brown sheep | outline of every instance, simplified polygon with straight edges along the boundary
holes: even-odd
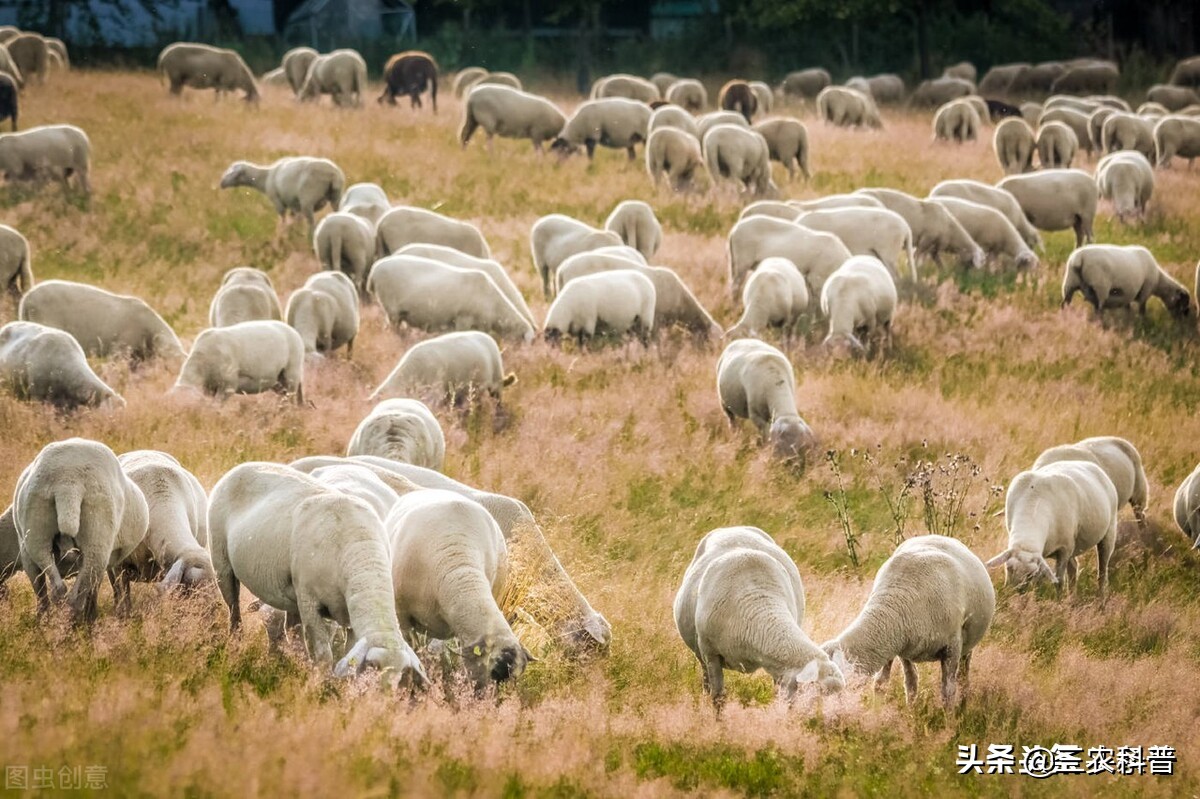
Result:
[[[748,123],[752,121],[752,116],[758,109],[758,101],[750,85],[746,81],[734,79],[728,82],[720,89],[718,104],[721,109],[731,111],[737,111],[742,114]]]
[[[421,51],[405,51],[391,57],[384,68],[385,89],[378,99],[379,104],[386,101],[389,105],[395,105],[397,96],[408,95],[411,100],[411,108],[422,108],[420,96],[428,88],[434,113],[437,114],[438,65],[431,55]]]

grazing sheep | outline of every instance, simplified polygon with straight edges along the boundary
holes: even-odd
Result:
[[[1195,56],[1179,60],[1174,67],[1170,80],[1171,85],[1188,86],[1200,89],[1200,56]]]
[[[504,296],[531,325],[535,324],[533,315],[520,292],[514,284],[505,269],[495,260],[477,258],[450,247],[440,245],[415,243],[404,246],[397,251],[396,255],[409,255],[439,261],[450,266],[481,272],[489,276]]]
[[[1048,94],[1054,81],[1068,69],[1067,65],[1057,61],[1050,61],[1028,66],[1014,77],[1007,92],[1013,95],[1043,95]]]
[[[1055,231],[1070,228],[1075,231],[1077,247],[1093,239],[1093,224],[1098,198],[1098,190],[1094,179],[1084,171],[1072,169],[1061,169],[1008,177],[995,184],[999,188],[1007,191],[1014,196],[1031,224],[1043,231]]]
[[[471,223],[459,220],[428,210],[411,206],[397,206],[392,208],[381,217],[376,226],[377,251],[381,257],[393,254],[406,245],[413,243],[438,244],[451,247],[478,258],[487,259],[491,257],[490,249],[482,233]]]
[[[806,201],[789,200],[784,204],[799,211],[805,211],[855,207],[884,208],[884,204],[873,197],[861,194],[834,194]]]
[[[413,109],[422,107],[421,94],[429,90],[433,112],[437,114],[438,65],[432,56],[422,51],[406,51],[394,55],[386,62],[383,72],[385,83],[385,89],[378,99],[379,103],[386,102],[390,105],[395,105],[397,96],[408,95]]]
[[[562,262],[572,255],[605,246],[622,244],[622,239],[618,234],[608,230],[599,230],[571,217],[559,214],[552,214],[539,218],[531,228],[530,245],[533,263],[542,280],[544,295],[548,300],[551,296],[552,279]]]
[[[175,390],[190,389],[224,399],[233,393],[252,394],[273,390],[292,395],[297,406],[303,403],[303,370],[304,344],[298,332],[283,322],[271,320],[255,320],[219,328],[207,328],[197,337],[175,384]]]
[[[400,494],[393,486],[399,481],[398,476],[390,475],[383,471],[349,459],[327,458],[329,465],[315,467],[311,469],[297,469],[308,473],[314,479],[322,484],[362,500],[368,504],[382,522],[385,518],[399,498]],[[408,490],[406,483],[401,481],[402,488]],[[327,460],[324,458],[317,458],[313,460]],[[298,468],[295,463],[291,468]]]
[[[336,211],[354,214],[369,222],[373,233],[374,226],[382,215],[392,207],[386,192],[377,183],[355,183],[344,190]]]
[[[753,130],[761,135],[767,141],[769,158],[779,162],[788,170],[789,180],[794,179],[797,166],[806,180],[811,177],[808,166],[808,141],[807,130],[803,124],[797,120],[789,118],[775,118],[762,121],[753,126]]]
[[[654,257],[662,241],[662,228],[656,217],[652,208],[646,202],[627,200],[618,204],[606,219],[604,229],[617,233],[625,244],[636,249],[648,258]]]
[[[553,103],[546,98],[501,85],[484,85],[471,89],[464,107],[464,117],[458,138],[464,150],[476,129],[482,128],[486,134],[488,150],[491,151],[493,137],[530,139],[536,152],[542,155],[544,142],[555,140],[566,124],[566,117]]]
[[[634,270],[621,269],[582,276],[566,283],[549,308],[543,330],[545,340],[555,343],[564,335],[576,337],[580,346],[599,331],[618,336],[635,330],[644,345],[648,345],[649,337],[654,330],[656,296],[654,284],[648,277]]]
[[[46,40],[38,33],[26,31],[10,39],[5,45],[12,60],[20,71],[23,79],[31,83],[44,83],[48,72],[49,52]]]
[[[1176,112],[1190,105],[1200,103],[1200,95],[1194,90],[1185,86],[1156,84],[1148,90],[1146,96],[1148,101],[1160,104],[1169,112]]]
[[[258,80],[261,85],[283,87],[288,85],[287,76],[282,67],[280,67],[269,71],[260,75]]]
[[[1154,172],[1150,162],[1139,151],[1127,150],[1114,153],[1104,157],[1096,167],[1096,179],[1100,197],[1112,201],[1118,217],[1123,221],[1130,217],[1145,218],[1146,208],[1154,189]]]
[[[588,101],[580,105],[567,121],[551,145],[551,149],[564,158],[577,152],[581,145],[585,148],[588,159],[592,160],[597,145],[618,149],[626,149],[630,161],[637,157],[634,145],[647,140],[649,122],[652,111],[645,103],[618,97],[607,97]]]
[[[90,195],[89,173],[91,148],[89,139],[83,129],[70,125],[46,125],[19,132],[0,134],[0,170],[8,181],[32,181],[38,188],[48,180],[58,180],[66,190],[70,190],[70,179],[74,176],[83,195]]]
[[[1048,464],[1063,461],[1091,461],[1101,468],[1112,483],[1117,493],[1117,508],[1130,504],[1138,523],[1144,526],[1146,521],[1145,510],[1148,503],[1148,492],[1147,481],[1140,454],[1134,445],[1125,439],[1113,436],[1089,437],[1073,444],[1052,447],[1042,452],[1031,467],[1036,470]]]
[[[778,190],[771,178],[769,147],[763,136],[752,130],[732,125],[718,125],[709,129],[702,140],[702,148],[708,170],[715,186],[719,180],[724,179],[743,184],[744,190],[760,196],[775,196]]]
[[[715,111],[699,117],[696,122],[698,138],[702,141],[707,132],[718,125],[723,125],[727,124],[749,129],[750,125],[741,114],[730,111]]]
[[[598,81],[592,94],[592,99],[615,97],[625,98],[648,104],[661,100],[661,94],[657,87],[649,81],[636,76],[624,74],[616,74],[605,77]]]
[[[71,334],[89,356],[103,357],[126,353],[135,361],[161,356],[171,359],[182,358],[185,353],[176,335],[161,317],[143,301],[135,297],[115,294],[86,284],[57,280],[40,282],[24,296],[19,307],[18,316],[21,320],[34,322],[63,330]]]
[[[376,252],[376,235],[374,227],[369,221],[356,213],[339,211],[326,215],[315,228],[313,239],[314,251],[322,270],[344,273],[364,295],[366,279]]]
[[[218,98],[222,92],[245,91],[245,101],[257,103],[260,97],[252,72],[238,53],[232,50],[213,47],[205,44],[176,42],[161,50],[157,63],[157,72],[169,80],[171,95],[179,96],[185,86],[195,89],[214,89]]]
[[[942,206],[892,189],[866,188],[855,192],[878,199],[887,209],[900,215],[908,224],[913,237],[913,245],[918,256],[926,255],[939,264],[942,252],[954,253],[963,263],[979,269],[984,259],[984,253],[955,218]]]
[[[739,221],[754,216],[767,216],[792,222],[803,212],[799,208],[784,201],[770,200],[760,200],[749,204],[744,208],[739,216]]]
[[[672,127],[688,133],[698,138],[699,130],[695,117],[679,105],[666,104],[653,110],[648,126],[648,131],[651,135],[655,130],[664,127]],[[647,151],[650,146],[647,142]]]
[[[311,236],[315,225],[314,214],[327,204],[332,208],[337,208],[345,185],[345,178],[341,169],[329,159],[298,156],[282,158],[269,165],[260,165],[245,161],[237,161],[226,170],[220,182],[220,188],[247,187],[264,194],[271,202],[283,224],[288,213],[303,215],[307,222]]]
[[[1070,127],[1061,122],[1049,122],[1041,126],[1037,134],[1036,144],[1040,165],[1045,169],[1064,169],[1069,168],[1079,144],[1077,137]]]
[[[743,116],[747,123],[751,123],[754,115],[758,110],[758,100],[750,84],[745,81],[735,79],[727,82],[719,91],[717,106],[723,110],[735,111]]]
[[[886,265],[894,278],[898,278],[900,257],[906,255],[911,278],[916,281],[917,274],[912,231],[903,217],[892,211],[882,208],[868,208],[862,207],[819,210],[804,212],[795,220],[796,224],[810,229],[831,233],[837,236],[854,255],[873,255]]]
[[[1159,119],[1172,113],[1159,103],[1146,102],[1139,106],[1135,112],[1138,117],[1155,122]],[[1178,112],[1183,114],[1183,111]]]
[[[342,677],[372,665],[424,686],[426,678],[420,662],[402,636],[395,615],[395,601],[386,536],[380,519],[365,501],[344,494],[284,465],[250,462],[234,467],[221,478],[212,491],[208,516],[212,560],[221,594],[229,609],[231,630],[238,630],[241,621],[239,592],[242,583],[267,606],[299,617],[309,657],[320,666]],[[335,667],[327,618],[352,631],[357,640]]]
[[[645,149],[647,169],[653,185],[657,186],[661,176],[665,174],[672,190],[678,192],[690,191],[695,176],[703,172],[705,164],[699,140],[689,132],[675,127],[662,127],[651,131]]]
[[[934,140],[948,140],[960,143],[976,140],[982,122],[976,109],[972,104],[963,99],[958,99],[939,107],[935,115],[933,124],[934,132]]]
[[[1116,112],[1107,118],[1102,125],[1102,135],[1103,151],[1109,153],[1125,150],[1135,150],[1145,156],[1148,160],[1155,158],[1154,121],[1131,114]]]
[[[655,73],[648,79],[650,83],[654,84],[661,94],[665,97],[669,88],[675,83],[681,79],[675,74],[663,71]]]
[[[993,137],[993,147],[999,164],[1006,175],[1018,174],[1031,171],[1035,146],[1035,140],[1033,132],[1023,119],[1009,118],[1004,120],[996,127]]]
[[[303,46],[290,49],[283,56],[281,64],[289,86],[292,90],[294,95],[298,97],[307,77],[311,63],[321,55],[313,48]]]
[[[1078,143],[1087,153],[1090,157],[1094,148],[1091,133],[1091,117],[1097,109],[1082,111],[1063,106],[1053,107],[1048,106],[1038,117],[1038,127],[1043,126],[1050,122],[1060,122],[1068,126],[1075,133]]]
[[[700,81],[693,79],[680,79],[671,84],[664,94],[664,98],[667,102],[678,106],[692,113],[702,112],[708,105],[707,91]]]
[[[523,90],[523,85],[521,81],[517,76],[510,72],[500,71],[496,72],[489,72],[481,78],[470,85],[472,87],[479,85],[500,85],[505,86],[519,90]]]
[[[961,61],[953,65],[946,67],[943,71],[943,77],[960,79],[968,82],[974,84],[977,78],[977,71],[975,66],[971,63],[967,61]]]
[[[423,388],[436,387],[441,397],[450,395],[455,405],[473,389],[485,391],[499,401],[501,388],[516,382],[516,375],[504,375],[500,350],[492,336],[476,331],[465,331],[445,334],[416,344],[407,351],[393,370],[370,396],[373,401],[391,396],[408,395]]]
[[[279,320],[283,318],[279,302],[269,278],[258,270],[251,270],[262,276],[263,280],[237,279],[238,275],[231,270],[226,276],[211,303],[209,314],[209,327],[224,327],[246,321],[265,320]]]
[[[751,274],[744,287],[742,295],[743,313],[738,322],[725,333],[727,338],[754,337],[771,327],[782,327],[786,334],[794,330],[809,305],[809,292],[803,276],[790,260],[780,257],[770,257],[763,260]]]
[[[508,547],[496,522],[477,502],[456,493],[439,489],[425,489],[401,497],[385,521],[391,544],[392,575],[395,592],[395,610],[402,631],[410,638],[417,632],[439,639],[458,638],[468,673],[479,691],[489,683],[519,678],[532,658],[513,632],[498,605],[508,578]]]
[[[324,94],[330,95],[336,107],[361,107],[367,87],[367,69],[365,61],[357,51],[350,49],[338,49],[326,54],[319,55],[310,65],[304,82],[296,96],[302,101],[314,101]]]
[[[719,403],[733,428],[738,418],[749,419],[758,431],[764,444],[769,444],[775,457],[785,460],[794,460],[803,467],[807,455],[818,443],[814,433],[799,415],[795,400],[795,377],[792,365],[780,350],[762,341],[747,338],[733,341],[726,346],[718,361],[716,376]]]
[[[951,710],[957,694],[966,699],[972,651],[989,628],[995,611],[995,593],[983,562],[964,545],[953,538],[929,534],[905,540],[877,572],[867,603],[853,623],[837,637],[821,646],[836,664],[845,663],[860,671],[875,675],[876,687],[888,681],[893,660],[899,656],[904,670],[906,700],[910,705],[916,698],[919,681],[914,663],[936,661],[941,663],[943,706]]]
[[[1173,506],[1173,514],[1176,522],[1182,532],[1189,538],[1193,545],[1193,549],[1200,549],[1200,501],[1200,465],[1182,483],[1175,494]]]
[[[310,276],[303,287],[292,293],[288,300],[285,317],[288,324],[300,334],[306,353],[330,353],[345,344],[348,357],[352,354],[354,341],[359,331],[358,291],[352,280],[343,273],[326,271]]]
[[[1065,264],[1062,292],[1064,307],[1069,305],[1076,292],[1082,293],[1086,301],[1094,307],[1097,314],[1107,308],[1127,308],[1136,303],[1140,314],[1145,314],[1147,301],[1153,296],[1159,297],[1173,317],[1182,318],[1191,313],[1191,297],[1187,289],[1163,270],[1147,248],[1135,245],[1126,246],[1102,244],[1077,247]]]
[[[1112,481],[1096,463],[1072,460],[1052,463],[1018,474],[1009,485],[1005,505],[1005,523],[1009,536],[1007,549],[987,562],[988,569],[1005,565],[1006,581],[1022,588],[1044,576],[1055,584],[1060,600],[1067,577],[1074,583],[1076,573],[1076,558],[1095,546],[1098,554],[1099,594],[1103,599],[1107,584],[1109,559],[1114,548],[1117,534],[1118,496]],[[1056,569],[1050,570],[1046,557],[1055,557]]]
[[[456,73],[453,83],[453,91],[455,96],[459,98],[463,97],[478,81],[488,75],[488,70],[480,67],[466,67]]]
[[[1030,69],[1030,65],[1026,63],[997,64],[988,70],[978,84],[978,93],[984,96],[1003,95],[1010,95],[1012,83],[1021,75]]]
[[[1043,249],[1043,243],[1039,232],[1027,219],[1015,197],[1011,193],[979,181],[961,179],[942,181],[930,191],[930,199],[945,197],[954,197],[990,207],[1000,212],[1013,226],[1026,244],[1033,249]]]
[[[46,44],[52,56],[57,56],[60,62],[60,66],[66,70],[70,70],[70,58],[65,44],[61,39],[54,37],[45,37]]]
[[[1200,156],[1200,119],[1194,119],[1181,116],[1172,116],[1164,118],[1158,122],[1153,131],[1156,153],[1156,163],[1159,168],[1166,168],[1174,156],[1187,159],[1190,171],[1193,159]]]
[[[69,333],[32,322],[14,321],[0,327],[0,384],[20,398],[49,403],[66,409],[107,404],[124,405],[124,400],[98,377],[91,368],[79,343]]]
[[[750,81],[749,86],[754,95],[757,102],[758,110],[768,115],[773,110],[774,98],[771,88],[764,81]]]
[[[1122,112],[1129,113],[1133,110],[1129,102],[1122,98],[1112,94],[1092,94],[1084,99],[1098,106],[1107,106]]]
[[[535,334],[533,325],[505,296],[503,292],[486,272],[475,269],[459,268],[433,259],[409,255],[395,255],[376,261],[368,277],[367,290],[380,304],[392,326],[406,323],[411,327],[436,332],[446,330],[479,330],[494,333],[501,338],[531,341]]]
[[[869,127],[875,129],[882,129],[882,123],[874,100],[865,94],[845,87],[831,86],[822,90],[817,99],[818,115],[827,123],[840,127]]]
[[[19,105],[18,86],[11,76],[0,72],[0,123],[7,119],[11,119],[11,130],[16,131],[18,127]]]
[[[1020,118],[1032,127],[1037,125],[1043,112],[1043,106],[1037,103],[1029,102],[1020,104]]]
[[[737,298],[747,277],[765,258],[779,256],[791,260],[804,276],[811,297],[819,295],[826,279],[852,255],[840,239],[832,234],[810,230],[783,220],[770,217],[756,216],[739,221],[729,233],[728,247],[732,296]]]
[[[18,300],[33,287],[34,283],[31,261],[30,247],[25,237],[15,229],[6,225],[0,225],[0,288],[6,288],[13,297]]]
[[[1005,215],[991,206],[953,196],[931,196],[931,200],[943,206],[956,220],[983,251],[988,259],[994,261],[1003,257],[1011,260],[1017,269],[1032,270],[1038,266],[1038,258]]]
[[[1103,136],[1103,125],[1108,118],[1117,113],[1117,109],[1105,106],[1094,110],[1088,117],[1088,140],[1090,144],[1089,151],[1094,150],[1104,153]]]
[[[823,89],[831,85],[832,79],[829,72],[822,68],[809,68],[804,70],[789,72],[784,78],[780,87],[781,94],[787,98],[809,99],[817,97]]]
[[[876,337],[883,349],[890,349],[892,336],[891,323],[898,301],[897,291],[892,276],[878,259],[871,256],[853,256],[830,275],[821,290],[820,305],[822,312],[829,320],[829,332],[822,344],[827,347],[847,346],[853,354],[865,354]]]
[[[970,81],[954,77],[942,77],[921,82],[914,91],[909,101],[911,106],[918,108],[934,108],[945,104],[953,100],[967,96],[975,93],[975,85]]]
[[[445,455],[445,438],[436,418],[425,404],[415,399],[394,398],[380,401],[359,424],[353,434],[347,449],[347,456],[372,455],[437,470],[442,468]]]
[[[1089,94],[1111,94],[1115,89],[1119,76],[1119,72],[1116,66],[1107,62],[1094,62],[1069,68],[1051,83],[1050,90],[1053,93],[1084,95]]]
[[[886,73],[865,78],[869,93],[874,101],[880,104],[889,103],[893,104],[900,103],[904,98],[906,88],[903,79],[894,74]]]
[[[97,597],[106,569],[112,580],[117,607],[124,607],[128,585],[116,580],[114,569],[139,545],[146,535],[148,520],[147,504],[141,489],[125,476],[113,451],[103,444],[78,437],[48,444],[18,478],[13,501],[13,518],[19,543],[22,565],[36,592],[39,615],[65,599],[75,623],[92,622],[97,614]],[[60,553],[76,547],[80,552],[77,577],[69,595],[58,567],[55,549]]]

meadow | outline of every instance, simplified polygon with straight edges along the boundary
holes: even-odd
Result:
[[[1185,796],[1200,793],[1200,695],[1193,689],[1200,662],[1200,560],[1171,520],[1171,496],[1200,458],[1200,345],[1194,319],[1176,324],[1155,301],[1144,319],[1117,313],[1098,323],[1081,303],[1060,311],[1061,270],[1074,236],[1050,233],[1041,267],[1030,276],[926,269],[897,314],[894,351],[877,360],[833,360],[820,348],[821,329],[787,347],[797,371],[799,409],[823,443],[802,472],[770,461],[748,425],[731,430],[716,400],[715,365],[721,344],[665,330],[655,344],[555,349],[542,342],[505,349],[506,368],[519,375],[503,406],[437,410],[447,437],[447,475],[527,502],[579,588],[614,627],[610,652],[577,662],[546,646],[520,681],[483,700],[386,692],[369,674],[349,683],[315,673],[300,650],[272,657],[257,617],[232,640],[217,591],[184,598],[136,585],[133,618],[117,619],[106,587],[97,625],[76,631],[58,616],[39,624],[28,580],[18,574],[0,608],[0,765],[39,768],[102,766],[108,789],[120,796],[844,796]],[[527,142],[457,145],[460,105],[446,89],[437,115],[369,104],[362,111],[296,104],[286,92],[266,87],[260,108],[193,92],[175,100],[151,73],[70,72],[23,94],[22,126],[68,121],[87,130],[93,146],[92,200],[10,184],[0,187],[1,221],[22,231],[33,245],[35,278],[80,280],[147,299],[188,343],[207,325],[208,304],[225,269],[244,264],[268,270],[283,300],[318,267],[301,223],[278,233],[274,213],[262,195],[216,188],[230,162],[304,154],[333,158],[351,181],[378,181],[393,198],[477,223],[540,319],[547,309],[528,254],[528,229],[540,215],[559,211],[598,225],[621,199],[650,201],[666,229],[657,261],[675,269],[724,328],[734,324],[724,240],[743,203],[730,189],[684,198],[651,187],[642,162],[602,149],[594,162],[536,157]],[[1149,530],[1139,533],[1126,508],[1106,605],[1096,599],[1095,555],[1083,558],[1079,594],[1058,603],[1049,589],[1021,595],[998,584],[997,618],[973,659],[969,699],[957,715],[941,710],[936,666],[923,665],[920,700],[906,708],[898,676],[877,696],[859,679],[840,695],[777,701],[765,675],[726,677],[732,699],[719,719],[701,693],[699,667],[675,632],[670,603],[697,541],[711,528],[748,523],[766,529],[797,560],[809,600],[804,628],[816,642],[832,638],[858,614],[876,570],[901,538],[930,531],[957,536],[985,559],[1004,549],[1003,487],[1046,447],[1104,433],[1128,437],[1141,451],[1150,481]],[[11,491],[20,472],[45,444],[74,435],[96,438],[119,452],[147,447],[170,451],[209,488],[236,463],[342,452],[375,387],[421,333],[389,330],[377,306],[367,306],[354,352],[307,364],[304,408],[271,394],[214,401],[166,396],[176,376],[163,364],[93,363],[128,407],[65,414],[0,395],[0,491]],[[930,115],[885,110],[882,132],[833,130],[795,108],[809,126],[813,180],[793,183],[777,168],[782,193],[798,199],[878,185],[923,195],[942,178],[1000,179],[988,139],[960,146],[931,142]],[[1176,774],[1032,777],[956,773],[958,745],[1052,745],[1176,747]],[[1170,273],[1190,287],[1200,246],[1200,174],[1180,164],[1161,172],[1147,221],[1125,227],[1102,205],[1097,241],[1146,244]],[[47,794],[78,794],[60,781]],[[16,317],[5,298],[0,323]],[[579,101],[555,92],[565,109]]]

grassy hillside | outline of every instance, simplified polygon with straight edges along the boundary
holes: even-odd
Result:
[[[799,474],[767,461],[749,427],[730,430],[715,398],[717,343],[699,346],[673,330],[647,351],[638,344],[584,352],[536,344],[506,349],[506,366],[521,378],[505,395],[506,412],[441,410],[450,476],[527,501],[567,568],[615,630],[609,656],[573,663],[552,650],[495,700],[409,699],[382,691],[374,681],[334,682],[310,671],[301,653],[272,659],[258,619],[232,641],[217,593],[181,601],[138,586],[133,619],[116,619],[105,588],[99,623],[88,633],[36,622],[30,585],[18,575],[0,610],[0,763],[36,767],[106,766],[108,786],[122,795],[312,795],[608,796],[681,795],[1190,795],[1200,790],[1195,675],[1200,663],[1200,562],[1171,521],[1170,496],[1200,458],[1200,348],[1193,323],[1176,325],[1155,302],[1145,320],[1116,315],[1101,326],[1080,305],[1059,311],[1060,270],[1074,239],[1067,231],[1048,235],[1046,260],[1033,278],[929,272],[896,317],[896,350],[880,362],[831,362],[819,348],[822,330],[789,350],[797,371],[799,407],[830,453]],[[605,150],[594,161],[538,159],[526,143],[498,141],[494,153],[455,143],[460,107],[448,96],[439,115],[376,107],[344,112],[298,104],[269,89],[259,110],[197,93],[176,101],[148,74],[74,73],[25,94],[22,123],[78,123],[92,137],[94,194],[90,206],[57,190],[0,187],[1,220],[30,238],[37,279],[70,278],[143,297],[189,342],[206,326],[208,303],[225,269],[247,264],[268,270],[283,298],[317,268],[301,223],[277,236],[275,216],[264,196],[216,188],[229,162],[303,154],[332,157],[351,181],[377,181],[399,202],[425,206],[478,224],[540,319],[546,307],[528,255],[527,232],[539,215],[559,211],[599,224],[620,199],[639,198],[654,204],[667,232],[657,261],[675,268],[724,327],[737,318],[729,296],[724,238],[741,208],[732,191],[683,199],[652,191],[642,165]],[[822,642],[853,619],[898,537],[932,530],[957,536],[985,559],[1003,549],[1003,486],[1048,446],[1095,434],[1123,434],[1140,447],[1151,483],[1150,533],[1123,526],[1106,607],[1096,601],[1095,557],[1085,557],[1078,599],[1000,591],[995,625],[974,657],[970,698],[962,714],[947,717],[936,700],[937,669],[923,665],[920,702],[906,710],[898,677],[879,697],[861,680],[840,696],[775,703],[767,677],[730,675],[731,704],[719,720],[701,696],[698,666],[675,633],[670,602],[697,540],[712,527],[750,523],[768,530],[797,559],[809,598],[805,630]],[[101,362],[95,368],[129,401],[126,409],[65,415],[0,395],[0,490],[7,491],[43,445],[71,435],[94,437],[118,451],[158,447],[174,454],[209,487],[238,462],[340,452],[370,405],[366,397],[420,334],[388,330],[377,307],[368,307],[354,353],[308,365],[305,409],[268,394],[216,402],[165,397],[175,376],[164,366]],[[809,119],[814,179],[782,187],[789,196],[808,197],[875,184],[923,194],[942,178],[1000,178],[989,144],[931,144],[929,117],[886,112],[884,132],[833,131]],[[956,745],[1176,746],[1177,776],[958,776]],[[1159,177],[1150,220],[1131,228],[1101,210],[1096,240],[1147,244],[1167,270],[1190,286],[1200,247],[1200,175],[1177,166]],[[16,316],[6,299],[0,321]]]

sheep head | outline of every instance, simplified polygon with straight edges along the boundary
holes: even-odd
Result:
[[[579,146],[571,143],[562,137],[556,137],[549,146],[550,151],[558,156],[559,162],[579,152]]]
[[[590,615],[580,620],[574,620],[568,624],[564,636],[569,647],[575,650],[584,651],[598,649],[607,649],[611,642],[612,634],[611,626],[602,614],[593,611]]]
[[[460,653],[464,659],[467,670],[478,689],[485,687],[489,681],[498,683],[521,676],[529,662],[537,661],[514,637],[504,641],[486,636],[461,649]]]
[[[390,679],[394,674],[400,684],[408,683],[417,689],[424,690],[428,685],[428,679],[420,662],[413,650],[401,639],[397,647],[371,646],[367,637],[360,639],[334,667],[334,676],[341,678],[356,676],[369,667],[377,668]]]
[[[1031,551],[1009,549],[985,563],[988,569],[1004,565],[1007,584],[1012,584],[1019,590],[1025,590],[1043,576],[1053,584],[1058,584],[1058,579],[1046,560],[1041,554]]]
[[[787,670],[780,681],[781,687],[785,689],[787,698],[791,701],[802,683],[816,682],[822,692],[828,694],[844,690],[846,683],[842,670],[826,652],[820,651],[819,655],[811,660],[802,668]]]
[[[235,187],[253,185],[250,176],[250,169],[253,165],[245,161],[237,161],[230,166],[223,175],[220,182],[220,188],[225,189]]]
[[[798,416],[780,416],[773,421],[769,430],[768,439],[775,457],[785,460],[797,460],[803,466],[807,452],[817,446],[817,438],[809,426]]]

